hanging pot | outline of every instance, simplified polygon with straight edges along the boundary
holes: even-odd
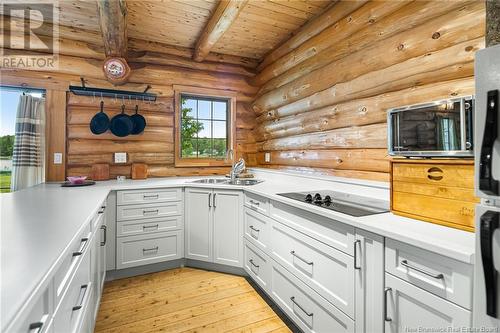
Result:
[[[92,133],[98,135],[103,133],[107,131],[109,127],[110,121],[108,115],[103,111],[104,103],[102,100],[100,103],[100,112],[94,115],[90,122],[90,129]]]
[[[110,125],[110,129],[111,131],[115,136],[122,137],[128,136],[131,132],[133,128],[133,124],[131,119],[129,118],[131,117],[126,114],[125,113],[125,105],[122,105],[120,114],[114,116],[111,120]]]
[[[134,114],[129,118],[131,119],[133,124],[133,128],[130,134],[135,135],[139,134],[143,132],[146,126],[146,121],[144,117],[142,115],[138,114],[138,105],[136,105],[135,108],[135,114]]]

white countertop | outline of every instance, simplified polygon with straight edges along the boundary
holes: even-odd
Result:
[[[1,249],[0,278],[1,313],[0,322],[3,329],[30,299],[30,295],[47,283],[47,278],[58,264],[70,243],[98,210],[110,191],[130,189],[174,187],[199,187],[240,189],[267,197],[271,199],[357,227],[450,257],[463,262],[472,264],[474,259],[475,234],[385,213],[362,217],[353,217],[276,195],[280,193],[293,191],[312,192],[320,190],[335,190],[389,201],[389,193],[386,183],[351,181],[343,179],[293,176],[282,172],[255,170],[258,179],[264,179],[263,183],[251,186],[242,186],[189,183],[193,180],[208,177],[177,177],[142,180],[109,181],[99,182],[94,186],[71,188],[64,188],[57,184],[44,184],[28,189],[0,196],[1,223],[0,228]]]

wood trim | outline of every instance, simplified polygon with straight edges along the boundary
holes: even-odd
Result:
[[[236,93],[224,90],[177,85],[174,85],[174,107],[175,111],[174,134],[175,141],[174,144],[174,155],[175,167],[194,167],[229,166],[232,164],[224,160],[212,159],[185,159],[180,158],[180,145],[181,141],[180,136],[180,130],[179,126],[180,122],[180,95],[186,93],[208,97],[226,98],[229,99],[230,107],[229,121],[230,127],[229,140],[228,144],[229,148],[234,150],[235,157],[237,153],[236,148]]]
[[[64,181],[66,174],[65,166],[66,152],[66,92],[57,90],[47,90],[45,106],[46,110],[46,136],[45,141],[47,146],[46,153],[46,181]],[[63,161],[62,164],[54,164],[54,152],[62,153],[63,157]]]
[[[221,0],[213,15],[208,22],[196,44],[193,57],[194,60],[199,62],[203,61],[215,44],[230,27],[246,4],[248,0]]]

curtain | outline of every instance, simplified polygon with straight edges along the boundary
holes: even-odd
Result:
[[[45,177],[45,99],[22,94],[20,97],[16,116],[15,133],[12,163],[11,191],[19,190],[36,185],[43,182]]]

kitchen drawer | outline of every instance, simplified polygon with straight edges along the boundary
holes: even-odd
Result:
[[[386,285],[385,300],[386,307],[385,333],[416,332],[457,332],[468,331],[463,328],[470,328],[472,323],[471,312],[459,306],[447,301],[398,278],[386,273],[385,276],[385,287]]]
[[[244,244],[244,269],[257,284],[264,290],[269,293],[270,292],[271,270],[271,259],[265,254],[245,239]]]
[[[140,219],[158,217],[168,217],[175,216],[183,214],[182,202],[165,202],[167,203],[149,204],[118,206],[117,209],[117,221],[135,220]]]
[[[474,185],[474,164],[456,164],[434,163],[400,163],[397,161],[392,162],[392,180],[412,183],[429,184],[455,187],[468,188],[473,189]]]
[[[245,192],[245,198],[244,205],[249,208],[253,210],[263,214],[267,216],[269,215],[269,205],[270,207],[269,199],[266,198],[252,193]]]
[[[386,239],[385,256],[385,268],[387,272],[434,294],[457,304],[468,309],[472,309],[473,266],[452,259],[438,254],[390,239]]]
[[[307,212],[303,210],[284,204],[274,201],[271,204],[270,216],[275,220],[296,230],[322,242],[348,254],[352,256],[354,252],[354,227],[345,224],[335,220],[323,217],[323,216]]]
[[[22,314],[17,320],[16,318],[14,325],[7,332],[21,333],[36,332],[36,330],[41,333],[50,333],[50,323],[54,309],[52,284],[50,284],[37,299],[30,301],[28,307],[23,312],[26,314]]]
[[[93,286],[91,282],[90,269],[90,251],[87,251],[82,260],[69,286],[62,299],[60,304],[56,310],[53,323],[55,332],[77,333],[83,319],[85,310],[91,298]]]
[[[117,239],[117,269],[120,269],[137,266],[183,258],[183,234],[182,230],[145,235],[122,237]]]
[[[90,224],[88,224],[75,240],[71,243],[69,251],[65,255],[60,266],[56,272],[54,278],[54,283],[55,305],[57,306],[79,264],[82,258],[88,251],[91,239]]]
[[[143,204],[144,203],[154,203],[174,201],[178,201],[182,200],[182,188],[171,188],[167,189],[163,189],[141,190],[117,191],[117,205]]]
[[[250,209],[245,207],[244,211],[245,229],[244,233],[249,242],[261,249],[263,251],[267,253],[269,247],[271,226],[272,220],[269,218]]]
[[[352,318],[354,318],[354,308],[355,288],[354,281],[355,277],[354,272],[354,258],[342,252],[298,232],[293,229],[276,222],[272,224],[271,239],[271,248],[272,258],[298,277],[300,279],[334,305]]]
[[[292,274],[278,264],[273,262],[271,276],[271,295],[280,308],[305,332],[324,333],[329,333],[354,332],[354,321],[343,313],[298,279]],[[331,275],[335,275],[332,270]]]
[[[117,237],[155,233],[176,230],[183,228],[183,216],[172,216],[174,217],[159,218],[143,219],[139,220],[121,221],[117,222]]]

